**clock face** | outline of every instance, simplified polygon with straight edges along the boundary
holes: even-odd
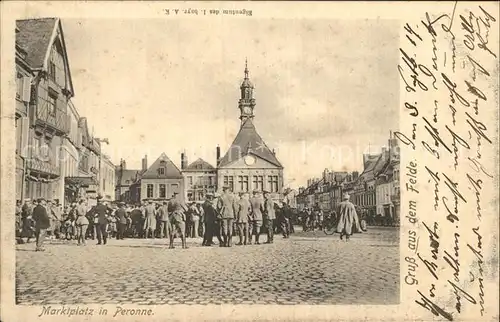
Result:
[[[250,155],[248,155],[244,157],[244,160],[245,164],[249,165],[253,165],[254,164],[256,160],[254,159],[256,158]]]
[[[247,106],[243,108],[243,113],[248,114],[252,113],[251,112],[251,111],[250,107]]]

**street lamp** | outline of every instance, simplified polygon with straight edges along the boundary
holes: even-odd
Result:
[[[99,157],[99,170],[98,181],[99,179],[98,186],[98,194],[100,194],[103,198],[102,188],[101,171],[102,171],[101,167],[102,161],[102,150],[100,150]],[[100,143],[105,143],[109,146],[109,142],[108,138],[97,138],[96,136],[95,140]]]

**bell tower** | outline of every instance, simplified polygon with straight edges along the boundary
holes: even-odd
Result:
[[[253,119],[254,115],[255,100],[253,96],[254,85],[250,82],[249,77],[249,73],[247,63],[247,59],[245,62],[244,79],[240,87],[241,95],[240,99],[238,103],[238,107],[240,110],[240,115],[241,125],[248,119]]]

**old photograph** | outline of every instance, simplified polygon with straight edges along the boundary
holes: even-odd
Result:
[[[78,19],[51,17],[16,19],[15,30],[16,105],[15,114],[16,169],[15,174],[15,296],[17,305],[87,304],[399,304],[400,298],[399,237],[400,215],[400,158],[398,140],[393,136],[399,125],[399,81],[396,67],[398,61],[399,21],[372,19],[346,21],[324,20],[219,20],[203,27],[188,20],[135,19]]]

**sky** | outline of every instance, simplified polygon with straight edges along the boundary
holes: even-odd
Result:
[[[200,157],[214,165],[216,146],[220,145],[223,155],[239,130],[239,87],[243,79],[246,58],[251,80],[255,86],[254,97],[256,101],[254,125],[266,144],[275,151],[284,168],[285,185],[294,188],[305,184],[308,178],[319,177],[325,168],[337,171],[362,171],[362,152],[376,152],[387,143],[390,131],[398,130],[399,117],[398,40],[399,24],[391,20],[286,20],[268,19],[252,20],[222,18],[209,21],[150,19],[121,20],[115,19],[62,20],[75,94],[73,101],[81,116],[87,117],[90,131],[99,138],[108,138],[110,144],[102,148],[116,165],[123,157],[129,169],[140,168],[142,156],[147,155],[149,165],[163,152],[180,167],[180,153],[184,150],[190,163]]]

